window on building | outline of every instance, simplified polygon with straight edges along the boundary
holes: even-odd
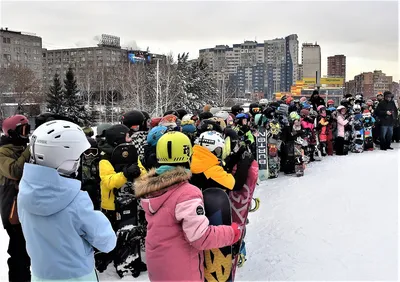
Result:
[[[102,56],[97,56],[97,60],[100,61],[102,60]]]
[[[103,63],[99,62],[98,61],[97,66],[102,66],[102,64]]]
[[[70,55],[73,56],[75,56],[77,52],[75,51],[71,51]]]
[[[17,61],[20,61],[20,55],[18,53],[15,58]]]
[[[11,61],[11,55],[9,54],[3,54],[3,59],[7,61]]]
[[[102,50],[96,50],[96,54],[102,54]]]
[[[11,42],[10,38],[3,37],[3,43],[8,44],[12,43]]]

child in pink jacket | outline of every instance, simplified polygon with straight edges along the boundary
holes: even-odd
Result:
[[[182,133],[174,131],[166,133],[159,139],[156,149],[157,159],[161,166],[150,171],[134,184],[136,196],[142,198],[141,203],[146,214],[147,226],[146,249],[146,260],[150,281],[204,281],[204,263],[203,250],[218,248],[231,245],[239,240],[241,233],[237,224],[216,226],[210,226],[205,214],[203,198],[200,189],[188,183],[191,176],[189,161],[192,153],[192,147],[189,138]]]
[[[337,119],[337,129],[336,148],[336,155],[347,155],[347,150],[345,150],[345,128],[351,121],[350,119],[346,119],[345,117],[347,110],[344,106],[340,105],[337,109],[337,114],[338,112]]]

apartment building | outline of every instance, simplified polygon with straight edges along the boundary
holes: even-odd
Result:
[[[13,64],[17,66],[22,66],[26,67],[30,69],[34,72],[35,76],[40,79],[42,76],[42,38],[32,33],[26,33],[18,31],[13,31],[6,28],[0,28],[0,68],[6,68]]]

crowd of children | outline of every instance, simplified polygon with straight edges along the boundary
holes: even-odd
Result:
[[[244,227],[235,222],[230,225],[211,226],[205,214],[202,191],[216,186],[229,193],[240,192],[247,183],[256,183],[261,146],[267,147],[267,173],[269,178],[278,177],[279,173],[303,175],[305,164],[335,153],[340,155],[374,149],[374,143],[380,142],[381,150],[391,149],[389,125],[397,120],[398,114],[390,92],[386,93],[375,102],[371,100],[364,101],[363,95],[346,95],[337,107],[333,100],[324,101],[316,90],[308,101],[305,97],[297,100],[287,96],[276,102],[251,103],[248,114],[241,105],[234,105],[230,111],[211,112],[207,105],[200,114],[192,114],[183,109],[167,111],[162,117],[151,118],[146,112],[135,110],[124,113],[120,124],[98,124],[96,137],[90,128],[81,128],[64,117],[42,114],[36,118],[36,128],[29,141],[30,126],[25,116],[17,115],[4,120],[0,151],[0,192],[2,222],[10,237],[9,281],[27,281],[31,280],[30,267],[32,263],[32,280],[60,280],[93,281],[97,280],[94,268],[102,273],[112,261],[116,271],[122,277],[128,273],[135,277],[147,270],[150,280],[204,281],[203,251],[235,244],[240,239]],[[115,161],[118,148],[131,144],[122,157],[130,161]],[[141,250],[146,250],[146,264],[141,259]],[[260,130],[265,130],[267,138],[260,138]]]

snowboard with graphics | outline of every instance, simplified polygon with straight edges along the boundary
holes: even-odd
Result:
[[[246,225],[246,222],[251,205],[253,196],[257,182],[259,171],[259,166],[257,162],[253,161],[249,169],[249,173],[245,184],[243,188],[239,191],[231,191],[229,194],[229,198],[231,203],[232,215],[232,221],[237,223],[243,230],[241,239],[233,246],[232,273],[232,282],[235,277],[236,270],[241,252],[242,246],[244,249],[244,241],[243,241],[245,234],[244,229]],[[235,167],[233,174],[235,173]]]
[[[138,225],[138,202],[134,194],[132,182],[128,181],[124,186],[118,189],[114,189],[115,199],[115,209],[117,217],[118,226],[117,235],[117,245],[114,251],[114,265],[118,274],[121,278],[130,273],[134,277],[138,277],[141,271],[145,271],[141,258],[140,240],[143,236],[143,235]],[[118,146],[113,151],[110,161],[116,172],[121,172],[125,166],[128,166],[137,163],[138,155],[137,150],[133,144],[126,143]]]
[[[260,181],[262,181],[267,180],[269,176],[268,157],[267,131],[266,131],[265,127],[261,126],[259,126],[256,140],[257,160],[259,168],[259,175]]]
[[[232,281],[232,246],[227,246],[222,248],[209,250],[204,251],[204,277],[205,281],[219,282]],[[221,188],[208,188],[203,192],[204,202],[205,214],[209,221],[210,225],[216,226],[221,225],[231,225],[232,223],[231,204],[227,194]]]

